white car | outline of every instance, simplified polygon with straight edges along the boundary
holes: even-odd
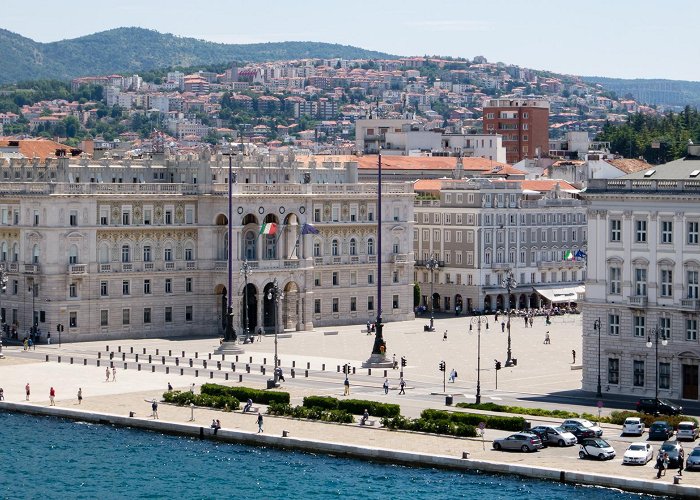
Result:
[[[568,419],[564,421],[562,425],[571,424],[576,424],[591,430],[595,433],[596,437],[602,436],[603,432],[601,428],[593,423],[586,419],[581,419],[575,418],[577,419]]]
[[[611,445],[606,441],[600,438],[584,438],[580,447],[579,456],[581,459],[590,458],[601,460],[609,460],[615,458],[615,451]]]
[[[641,436],[644,432],[645,428],[644,422],[638,417],[627,417],[623,425],[622,433],[630,435],[637,435]]]
[[[677,425],[676,439],[680,441],[681,440],[687,440],[694,441],[698,438],[700,434],[700,430],[698,426],[695,422],[689,421],[682,421]]]
[[[653,457],[653,448],[649,443],[643,442],[635,442],[630,445],[623,455],[623,464],[632,465],[646,465]]]

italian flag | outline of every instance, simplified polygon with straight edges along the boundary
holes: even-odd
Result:
[[[573,260],[574,258],[574,257],[573,253],[569,250],[567,250],[564,255],[564,259],[567,260]]]
[[[267,235],[272,236],[276,234],[277,230],[277,224],[273,223],[264,223],[266,224],[262,224],[259,235]]]

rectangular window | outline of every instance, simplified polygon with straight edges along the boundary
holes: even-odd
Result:
[[[662,336],[667,339],[671,339],[671,317],[659,317],[659,330]]]
[[[334,313],[338,313],[339,311],[339,299],[337,298],[333,298],[332,301],[332,312]]]
[[[143,311],[143,323],[146,324],[150,324],[151,322],[151,308],[144,308]]]
[[[191,293],[193,290],[193,278],[189,277],[185,279],[185,292],[187,293]]]
[[[660,242],[663,244],[669,244],[673,243],[673,221],[661,221],[661,237]]]
[[[101,281],[100,284],[100,296],[104,297],[108,296],[108,281]]]
[[[190,306],[186,306],[185,313],[185,321],[188,322],[192,322],[193,320],[193,306],[189,305]]]
[[[634,268],[635,284],[635,296],[647,296],[647,268]]]
[[[659,389],[670,389],[670,383],[671,367],[670,363],[665,362],[661,362],[658,367],[659,373]]]
[[[166,278],[165,281],[165,293],[168,294],[172,293],[172,279],[170,278]]]
[[[148,208],[144,208],[144,225],[151,225],[152,221],[152,209]]]
[[[700,282],[699,284],[700,273],[697,271],[687,271],[687,299],[699,299]]]
[[[615,385],[619,384],[619,358],[608,358],[608,383],[611,384],[615,384]]]
[[[637,220],[636,222],[635,241],[638,243],[647,243],[647,220]]]
[[[610,219],[610,242],[621,242],[621,233],[622,221],[619,219]]]
[[[687,243],[690,245],[697,245],[699,241],[699,223],[694,221],[687,223]]]
[[[622,271],[620,267],[609,267],[609,294],[621,294],[621,271]]]
[[[374,297],[372,296],[368,296],[367,301],[367,310],[369,311],[373,311],[374,309]]]
[[[633,386],[638,387],[644,387],[644,360],[633,360]]]
[[[374,282],[374,277],[373,273],[368,273],[367,280],[368,284],[373,284]]]
[[[672,291],[673,287],[673,283],[672,270],[668,269],[662,269],[660,275],[660,297],[672,297],[673,292]]]
[[[691,341],[697,341],[697,327],[698,322],[696,318],[686,318],[686,340]]]
[[[122,324],[125,325],[129,325],[130,323],[130,309],[123,309],[122,314]]]
[[[165,214],[165,224],[172,224],[172,209],[166,209]]]
[[[108,326],[109,322],[109,311],[107,310],[101,310],[100,313],[100,325],[103,326]]]
[[[107,208],[100,208],[100,225],[101,225],[105,226],[109,224],[109,209]]]
[[[149,295],[152,293],[151,288],[151,280],[149,279],[144,279],[143,286],[143,291],[144,295]]]
[[[317,272],[314,275],[314,286],[320,287],[321,285],[321,273]]]
[[[165,322],[168,323],[172,322],[172,307],[165,307]]]
[[[321,314],[321,299],[315,299],[314,302],[314,313],[317,314]]]
[[[39,212],[38,210],[34,210],[33,215],[33,222],[34,226],[38,226],[39,224]]]
[[[352,271],[350,274],[350,285],[356,285],[357,283],[357,273],[356,271]]]
[[[646,334],[645,329],[645,316],[641,314],[636,314],[638,315],[634,315],[634,322],[633,326],[634,328],[633,333],[635,337],[645,337]]]
[[[122,294],[126,296],[130,295],[130,282],[127,280],[123,280],[122,287]]]
[[[393,309],[398,309],[399,307],[399,295],[393,295],[392,300],[392,305]]]
[[[130,212],[128,211],[123,211],[122,214],[122,225],[130,225]]]
[[[185,223],[188,224],[193,224],[194,222],[194,208],[191,207],[187,207],[185,211]]]
[[[77,311],[73,311],[69,312],[69,327],[72,328],[77,328],[78,324],[78,315]]]
[[[77,226],[78,224],[78,214],[77,210],[71,210],[69,216],[69,225],[72,226]]]
[[[146,262],[151,262],[152,258],[151,246],[146,244],[143,248],[143,261]]]
[[[69,297],[74,298],[75,298],[78,296],[77,289],[77,284],[75,283],[70,283],[69,286]]]
[[[609,326],[609,334],[618,336],[620,333],[620,318],[618,314],[609,314],[608,322]]]
[[[334,286],[338,286],[339,284],[339,273],[337,272],[333,272],[332,275],[332,285]]]

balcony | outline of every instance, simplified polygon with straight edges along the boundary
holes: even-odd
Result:
[[[220,271],[224,271],[228,269],[228,262],[226,261],[216,261],[214,264],[214,270]]]
[[[122,263],[122,271],[125,272],[133,272],[134,268],[133,263]]]
[[[394,254],[391,256],[393,264],[394,263],[406,263],[408,260],[408,255],[406,254]]]
[[[167,271],[171,271],[175,270],[175,262],[173,262],[167,261],[169,262],[165,262],[165,270]]]
[[[332,262],[335,266],[336,265],[342,264],[342,257],[338,256],[333,256],[332,258]]]
[[[299,260],[285,260],[284,263],[284,267],[287,269],[295,269],[300,267],[300,263]]]
[[[646,296],[639,295],[635,295],[633,296],[629,296],[628,298],[630,307],[641,308],[645,308],[647,305],[648,301],[648,297]]]
[[[112,271],[112,267],[110,263],[106,263],[108,264],[99,264],[99,272],[102,273],[107,273]]]
[[[144,262],[144,271],[148,272],[152,272],[155,270],[153,262]]]
[[[17,262],[12,262],[8,264],[7,267],[8,272],[10,272],[17,273],[19,270],[19,263]]]
[[[73,275],[84,275],[88,274],[87,264],[69,264],[68,267],[68,274]]]
[[[25,264],[24,267],[24,273],[27,274],[38,274],[39,272],[39,265],[37,264]]]
[[[351,257],[350,255],[350,263],[353,264],[359,264],[360,262],[360,257],[356,255],[352,255]]]
[[[323,257],[314,257],[314,266],[320,266],[324,265],[324,261]]]
[[[368,258],[368,263],[375,264],[377,261],[377,256],[375,255],[369,255]]]
[[[687,299],[681,299],[681,309],[688,311],[695,311],[695,312],[700,310],[700,299],[694,299],[689,298]]]
[[[197,263],[194,261],[187,261],[186,264],[186,269],[189,270],[196,270],[197,268]]]

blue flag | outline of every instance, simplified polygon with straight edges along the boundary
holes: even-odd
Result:
[[[575,254],[575,258],[578,259],[586,258],[587,256],[587,254],[581,250],[579,248]]]
[[[302,227],[301,235],[312,234],[319,234],[319,230],[310,224],[306,223],[304,223]]]

